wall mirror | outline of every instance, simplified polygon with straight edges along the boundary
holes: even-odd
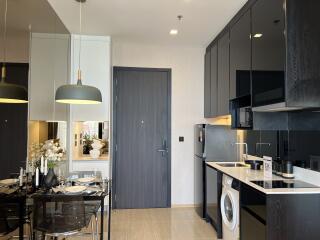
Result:
[[[109,160],[109,122],[87,121],[81,122],[73,122],[73,137],[72,135],[73,142],[71,143],[72,147],[72,154],[73,154],[72,158],[74,161],[89,160]]]
[[[0,179],[6,178],[15,173],[19,172],[19,167],[27,167],[28,151],[33,143],[39,143],[44,142],[49,139],[60,139],[60,144],[67,145],[67,124],[68,110],[66,106],[58,106],[54,102],[54,93],[56,88],[63,83],[68,82],[69,72],[69,42],[70,34],[48,2],[44,0],[30,0],[26,1],[12,0],[8,0],[7,17],[6,52],[6,57],[4,60],[4,52],[2,47],[4,46],[4,18],[5,0],[0,0],[0,64],[6,61],[7,69],[7,82],[20,84],[28,88],[29,100],[28,104],[0,104],[0,160],[2,164],[0,171]]]

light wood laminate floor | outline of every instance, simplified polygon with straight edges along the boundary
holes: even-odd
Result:
[[[173,208],[171,209],[163,209],[119,210],[115,210],[112,215],[112,240],[216,240],[216,233],[212,227],[197,215],[193,208]]]
[[[141,209],[119,210],[113,210],[112,215],[111,240],[216,240],[216,233],[212,227],[198,216],[193,208],[169,208],[167,209]],[[66,240],[75,240],[79,239],[84,240],[92,240],[90,235],[85,236],[69,237]],[[105,231],[107,231],[107,216],[105,219]],[[0,238],[0,240],[5,240],[9,238],[9,236]],[[84,229],[83,232],[90,232],[91,228],[87,229]],[[9,235],[18,235],[17,231],[14,232]],[[105,232],[104,239],[107,239],[107,232]],[[28,229],[25,229],[25,233],[28,233]]]

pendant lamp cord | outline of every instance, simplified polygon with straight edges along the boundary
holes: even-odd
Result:
[[[78,76],[77,85],[82,85],[81,76],[81,58],[82,42],[82,1],[80,0],[79,15],[79,28],[80,32],[79,49],[79,61]]]
[[[3,47],[3,64],[1,70],[1,82],[2,84],[5,80],[6,74],[5,62],[6,64],[6,42],[7,26],[7,18],[8,4],[8,0],[5,1],[5,6],[4,23],[4,27],[3,42],[4,40]]]

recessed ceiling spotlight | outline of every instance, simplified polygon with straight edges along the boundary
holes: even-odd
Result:
[[[171,29],[170,31],[170,35],[177,35],[178,34],[178,30],[176,29]]]
[[[260,38],[264,35],[261,33],[256,33],[254,36],[254,38]]]

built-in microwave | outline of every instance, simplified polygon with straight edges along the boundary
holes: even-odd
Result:
[[[253,115],[251,105],[251,95],[248,95],[234,99],[230,101],[231,124],[232,129],[252,129],[253,127]]]

